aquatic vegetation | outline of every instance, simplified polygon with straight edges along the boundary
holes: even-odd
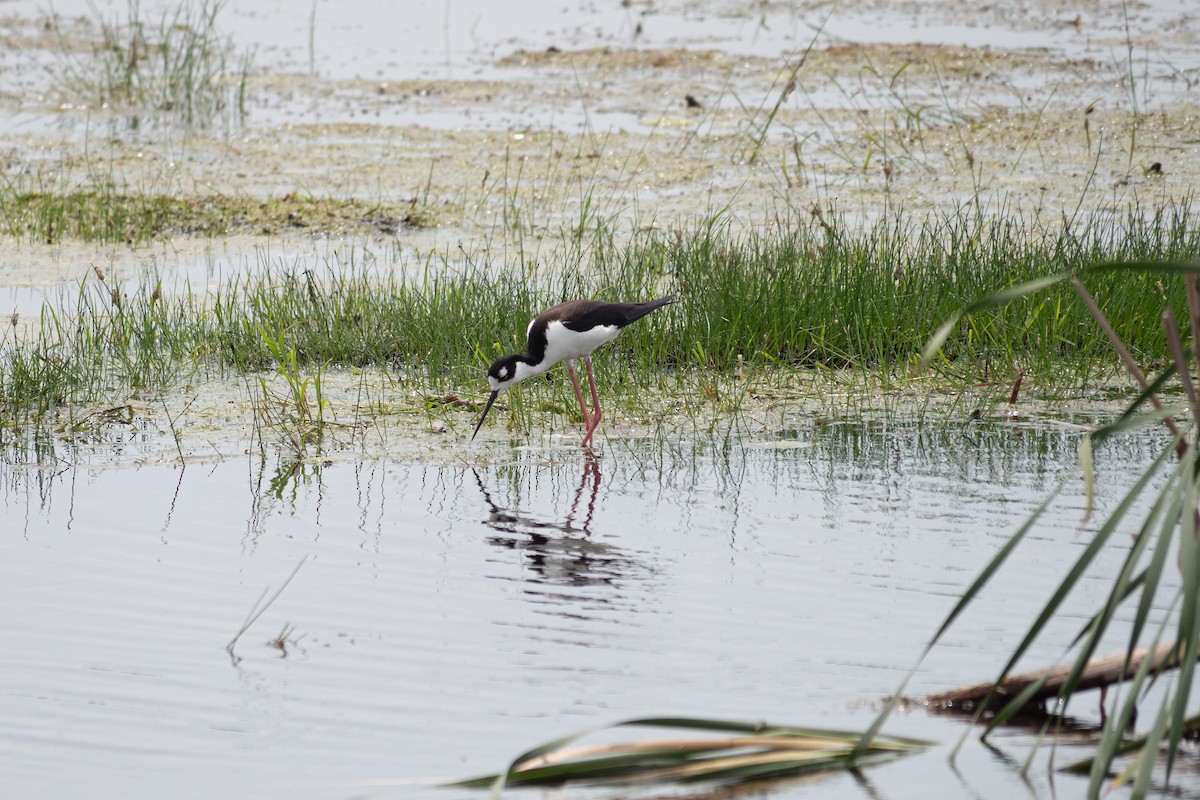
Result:
[[[639,395],[671,397],[691,415],[704,407],[720,414],[767,386],[786,394],[795,388],[798,370],[857,371],[876,385],[915,380],[918,357],[938,321],[998,288],[1089,270],[1094,291],[1134,354],[1163,352],[1167,341],[1159,323],[1162,307],[1183,308],[1184,290],[1153,272],[1094,269],[1115,260],[1188,260],[1200,252],[1200,239],[1184,202],[1121,218],[1099,215],[1054,228],[1016,217],[979,221],[972,213],[912,220],[898,216],[858,230],[825,214],[784,219],[768,230],[743,235],[727,232],[719,215],[693,233],[644,231],[628,239],[599,234],[577,266],[561,267],[554,258],[496,266],[470,257],[458,264],[434,253],[417,270],[378,272],[365,246],[342,249],[323,267],[279,263],[229,281],[207,294],[163,288],[156,278],[130,290],[85,278],[71,303],[45,311],[36,331],[0,343],[0,412],[8,421],[79,403],[124,401],[132,391],[150,394],[196,376],[251,374],[279,367],[278,342],[293,356],[295,374],[330,367],[378,367],[393,370],[400,387],[440,396],[474,391],[493,358],[524,349],[523,325],[534,310],[571,298],[626,299],[678,294],[657,324],[628,331],[596,364],[600,379],[629,410],[644,407]],[[938,356],[928,362],[941,385],[993,384],[1007,389],[1022,374],[1026,392],[1079,391],[1111,376],[1114,362],[1105,342],[1093,334],[1087,309],[1074,302],[1061,280],[1036,297],[979,307],[959,325],[945,329]],[[512,391],[513,424],[529,430],[543,408],[568,409],[574,405],[570,387],[556,384]]]
[[[1103,601],[1073,640],[1074,659],[1054,698],[1053,714],[1047,715],[1043,736],[1064,720],[1074,694],[1087,688],[1082,681],[1101,641],[1120,615],[1130,620],[1123,665],[1116,682],[1127,682],[1103,721],[1094,757],[1073,767],[1090,775],[1089,797],[1096,797],[1113,782],[1132,784],[1132,797],[1145,798],[1153,776],[1161,769],[1168,784],[1184,738],[1196,729],[1189,707],[1200,650],[1200,523],[1196,511],[1200,498],[1200,474],[1195,436],[1200,419],[1200,400],[1190,371],[1200,359],[1200,262],[1112,264],[1075,272],[1064,272],[1020,284],[969,305],[948,320],[929,341],[922,360],[931,360],[962,319],[985,309],[1031,297],[1056,285],[1070,285],[1103,333],[1104,342],[1118,354],[1140,392],[1117,420],[1093,429],[1080,444],[1079,465],[1092,494],[1094,446],[1118,433],[1165,425],[1172,437],[1107,517],[1101,520],[1000,672],[990,692],[976,705],[975,721],[994,708],[983,733],[984,738],[1035,699],[1052,673],[1048,670],[1012,697],[997,691],[1062,607],[1065,600],[1090,574],[1098,555],[1107,548],[1121,547],[1125,555],[1117,572],[1103,577],[1110,587]],[[1132,354],[1125,330],[1111,319],[1107,305],[1094,299],[1094,278],[1106,271],[1127,279],[1143,273],[1186,287],[1186,314],[1192,333],[1189,347],[1172,308],[1161,311],[1165,347],[1155,373],[1147,375]],[[996,554],[967,589],[922,653],[921,661],[1033,529],[1057,494],[1055,489]],[[1147,701],[1160,705],[1145,711],[1153,720],[1149,732],[1133,737],[1130,725]],[[897,693],[859,745],[863,754],[901,695]],[[1166,403],[1165,394],[1177,378],[1180,395]],[[1137,533],[1129,544],[1115,533],[1132,529]],[[1174,669],[1174,680],[1160,675],[1163,669]],[[1148,697],[1154,685],[1162,699]],[[1146,653],[1163,653],[1167,658],[1144,657]],[[1174,562],[1179,580],[1168,574]]]
[[[481,788],[491,787],[493,798],[507,785],[557,785],[575,781],[596,785],[672,783],[710,783],[729,785],[882,762],[927,748],[930,744],[919,740],[877,737],[853,764],[850,759],[860,735],[847,732],[695,718],[650,718],[625,721],[608,727],[649,727],[724,735],[718,737],[644,741],[563,749],[594,730],[573,734],[520,754],[504,773],[465,780],[452,785]]]
[[[368,231],[392,235],[404,227],[427,224],[431,217],[417,217],[412,209],[385,206],[352,199],[320,198],[292,193],[279,198],[260,199],[243,195],[217,194],[205,196],[183,195],[154,187],[147,189],[120,186],[109,175],[99,174],[76,180],[64,174],[52,179],[23,176],[8,179],[0,176],[0,230],[13,237],[51,244],[70,238],[91,242],[136,244],[173,235],[214,237],[243,232],[258,235],[295,231],[317,234],[340,234],[349,231]]]
[[[309,557],[304,555],[298,562],[290,574],[268,598],[269,587],[263,589],[241,626],[230,641],[226,645],[225,649],[235,664],[240,660],[235,651],[238,641],[271,606],[279,597],[295,577]],[[303,638],[303,634],[297,636],[294,626],[286,622],[280,632],[269,644],[280,651],[284,658],[287,654],[287,646],[296,644]]]
[[[283,381],[285,389],[277,391],[265,375],[258,375],[259,394],[255,397],[255,411],[258,422],[277,432],[294,459],[301,460],[306,456],[310,445],[319,446],[326,426],[325,414],[327,401],[322,390],[323,367],[318,366],[310,377],[302,372],[295,347],[288,344],[284,333],[271,334],[258,326],[257,331],[273,357],[278,377]]]
[[[165,13],[156,25],[142,16],[139,0],[129,0],[124,20],[110,20],[97,11],[94,23],[101,37],[82,52],[62,41],[60,67],[64,89],[79,102],[97,108],[112,108],[132,115],[151,114],[181,121],[188,126],[209,127],[222,118],[240,120],[245,114],[246,91],[252,59],[251,52],[238,52],[231,38],[217,33],[217,17],[223,6],[222,0],[200,0],[178,4],[172,13]]]

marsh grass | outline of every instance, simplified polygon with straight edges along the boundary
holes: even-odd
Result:
[[[1150,261],[1103,264],[1017,283],[966,305],[942,324],[924,349],[923,362],[933,358],[954,328],[980,311],[1029,299],[1059,286],[1070,288],[1100,334],[1095,337],[1119,357],[1137,393],[1115,420],[1098,426],[1081,439],[1078,456],[1089,499],[1080,526],[1080,552],[1075,562],[1064,565],[1062,581],[1048,589],[1048,599],[1004,663],[993,686],[976,706],[973,721],[978,723],[991,708],[982,738],[1012,718],[1050,686],[1050,669],[1019,692],[1000,689],[1051,622],[1062,619],[1064,603],[1085,580],[1107,588],[1068,647],[1072,661],[1050,693],[1054,712],[1047,715],[1038,742],[1064,721],[1075,694],[1089,687],[1085,678],[1107,633],[1125,641],[1116,678],[1105,679],[1121,685],[1108,704],[1102,694],[1102,720],[1093,757],[1070,768],[1089,774],[1089,799],[1128,783],[1134,799],[1147,797],[1152,780],[1161,775],[1168,787],[1184,741],[1194,730],[1195,667],[1200,655],[1200,527],[1200,474],[1196,444],[1200,399],[1192,374],[1200,352],[1200,262],[1193,258],[1174,262]],[[1117,434],[1165,426],[1169,441],[1106,516],[1092,523],[1095,447]],[[1107,272],[1129,279],[1140,273],[1157,277],[1163,343],[1155,360],[1134,357],[1128,331],[1108,313],[1121,305],[1099,297],[1095,280]],[[922,651],[918,665],[1030,534],[1063,486],[1059,485],[983,567]],[[907,677],[856,748],[863,754],[902,694]],[[1122,558],[1118,568],[1105,575],[1096,574],[1097,556],[1115,547]],[[1163,282],[1180,287],[1187,298],[1181,310],[1167,304]],[[1148,732],[1134,736],[1139,710],[1152,719]],[[1184,336],[1180,318],[1189,321],[1190,339]],[[1077,611],[1064,622],[1078,628]],[[1148,656],[1144,653],[1162,653],[1162,663]],[[1025,769],[1038,750],[1032,749]]]
[[[973,299],[1029,278],[1109,260],[1194,257],[1199,242],[1183,205],[1161,209],[1147,218],[1135,214],[1123,219],[1095,218],[1073,229],[1051,230],[1035,221],[1007,218],[976,224],[966,215],[928,219],[913,224],[901,215],[880,221],[863,234],[854,234],[840,221],[821,213],[798,228],[755,234],[734,242],[716,219],[670,248],[657,239],[635,244],[627,259],[657,268],[670,277],[684,299],[661,356],[713,370],[733,370],[741,363],[865,368],[899,376],[930,331],[930,320],[941,319]],[[936,365],[948,373],[991,379],[1021,368],[1044,379],[1060,374],[1064,363],[1093,361],[1106,351],[1088,325],[1087,311],[1068,301],[1070,289],[970,319]],[[1179,307],[1183,290],[1165,288],[1155,276],[1113,274],[1101,277],[1097,291],[1114,300],[1112,314],[1136,334],[1135,348],[1158,352],[1164,341],[1157,320],[1164,302]]]
[[[430,210],[391,206],[350,199],[324,198],[291,193],[282,197],[262,199],[235,195],[186,196],[153,187],[143,188],[120,185],[109,176],[100,173],[75,179],[61,174],[56,177],[20,176],[9,179],[0,176],[0,230],[11,237],[52,244],[69,238],[90,242],[137,244],[172,235],[212,237],[236,233],[277,234],[282,232],[327,233],[362,231],[390,235],[405,227],[418,227],[436,222]]]
[[[503,773],[460,781],[450,786],[491,788],[491,797],[496,799],[507,785],[552,786],[573,783],[607,786],[670,784],[706,784],[729,787],[796,775],[880,763],[928,748],[930,743],[912,739],[877,739],[855,764],[849,761],[859,734],[831,730],[768,725],[764,723],[692,718],[645,718],[616,723],[612,728],[637,727],[678,731],[673,739],[574,747],[576,741],[596,731],[592,730],[570,735],[532,749],[518,756]]]
[[[525,326],[534,311],[568,298],[589,297],[618,300],[676,294],[678,301],[598,354],[597,374],[606,394],[628,411],[652,415],[670,408],[690,413],[735,411],[757,392],[789,397],[801,372],[862,373],[874,385],[913,385],[911,370],[936,324],[978,297],[1013,284],[1113,260],[1193,259],[1200,248],[1185,202],[1123,217],[1096,216],[1057,228],[1014,216],[979,223],[975,213],[911,220],[899,215],[856,230],[829,213],[783,219],[757,232],[734,234],[719,214],[691,231],[641,231],[625,239],[599,226],[584,249],[572,246],[561,269],[550,259],[496,266],[483,259],[432,256],[416,270],[383,273],[367,250],[348,248],[319,269],[296,264],[238,277],[208,294],[163,289],[155,278],[128,293],[108,284],[99,271],[82,281],[72,308],[47,309],[35,331],[3,339],[0,361],[0,410],[9,421],[79,403],[121,403],[132,393],[152,393],[197,375],[239,376],[281,369],[301,386],[325,368],[381,367],[394,374],[400,393],[469,396],[483,385],[483,369],[498,355],[524,350]],[[941,383],[994,383],[1006,393],[1018,373],[1025,373],[1025,391],[1077,391],[1112,373],[1113,357],[1068,288],[1061,285],[1035,297],[979,311],[949,334],[932,366]],[[1150,273],[1096,272],[1092,288],[1135,355],[1162,353],[1166,341],[1158,321],[1163,307],[1183,308],[1182,290]],[[509,423],[526,432],[546,415],[574,414],[569,381],[537,380],[507,394]]]
[[[150,113],[181,121],[188,126],[209,127],[219,121],[239,122],[245,117],[247,85],[253,53],[236,49],[231,38],[217,32],[217,17],[225,4],[219,0],[185,0],[155,22],[144,17],[138,0],[128,0],[125,19],[111,19],[96,10],[94,23],[100,38],[81,53],[64,41],[60,50],[60,75],[64,89],[82,104],[97,108],[109,108],[137,115]]]
[[[275,431],[296,461],[307,457],[310,447],[320,448],[326,427],[326,409],[328,405],[322,386],[324,365],[317,365],[310,372],[301,366],[295,346],[288,343],[286,332],[269,333],[261,327],[255,327],[256,331],[271,355],[276,366],[277,377],[284,387],[278,390],[266,375],[258,375],[259,392],[255,399],[255,416],[260,423]]]

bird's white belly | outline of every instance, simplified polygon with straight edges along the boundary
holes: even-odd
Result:
[[[617,326],[599,326],[586,331],[575,331],[568,328],[561,322],[555,321],[547,325],[546,335],[547,341],[545,361],[550,365],[564,360],[581,358],[588,355],[597,348],[615,339],[622,330]]]

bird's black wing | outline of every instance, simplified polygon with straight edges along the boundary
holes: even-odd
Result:
[[[614,326],[622,328],[662,307],[672,302],[674,296],[668,296],[643,303],[605,303],[594,301],[576,301],[568,305],[576,306],[569,320],[564,320],[564,325],[573,330],[580,331],[602,326]]]

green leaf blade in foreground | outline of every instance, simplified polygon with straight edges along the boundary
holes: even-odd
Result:
[[[1196,511],[1200,489],[1197,485],[1197,477],[1193,474],[1183,481],[1183,511],[1180,526],[1179,568],[1181,575],[1183,598],[1176,645],[1181,648],[1179,671],[1175,685],[1175,695],[1172,702],[1166,772],[1169,781],[1183,734],[1196,661],[1200,654],[1200,612],[1196,605],[1200,598],[1200,567],[1197,563],[1200,552],[1196,539],[1198,532]],[[1159,739],[1151,738],[1147,749],[1156,749]],[[1144,796],[1144,790],[1140,795],[1135,787],[1134,797]]]
[[[1101,610],[1092,617],[1090,622],[1072,642],[1072,646],[1082,643],[1071,671],[1062,683],[1058,696],[1062,710],[1076,691],[1096,649],[1118,608],[1138,585],[1142,585],[1148,570],[1137,575],[1137,569],[1143,555],[1155,538],[1153,534],[1167,506],[1173,510],[1167,515],[1169,532],[1178,516],[1178,503],[1172,503],[1172,499],[1177,499],[1171,489],[1187,466],[1185,461],[1179,461],[1168,483],[1158,495],[1155,502],[1145,517],[1137,534],[1112,585],[1109,595]],[[1126,667],[1140,635],[1140,624],[1135,623],[1126,655]],[[1007,718],[1002,711],[989,725],[989,731],[1004,722]],[[1015,713],[1020,708],[1014,700],[1009,705]],[[1157,575],[1149,586],[1157,587]]]
[[[1004,563],[1061,491],[1064,486],[1060,483],[993,557],[963,594],[918,657],[916,661],[856,747],[852,757],[857,758],[865,753],[872,744],[891,713],[901,700],[908,683],[928,654],[961,613],[966,609]]]
[[[996,690],[1003,683],[1017,663],[1053,618],[1065,599],[1074,589],[1092,562],[1108,541],[1133,504],[1141,495],[1148,483],[1173,452],[1174,448],[1166,448],[1144,472],[1083,550],[1032,624],[995,681],[992,690],[981,706],[986,707],[990,702]],[[999,724],[1000,714],[989,722],[984,735],[990,732]],[[1099,625],[1093,633],[1093,641],[1098,641],[1103,633]]]

